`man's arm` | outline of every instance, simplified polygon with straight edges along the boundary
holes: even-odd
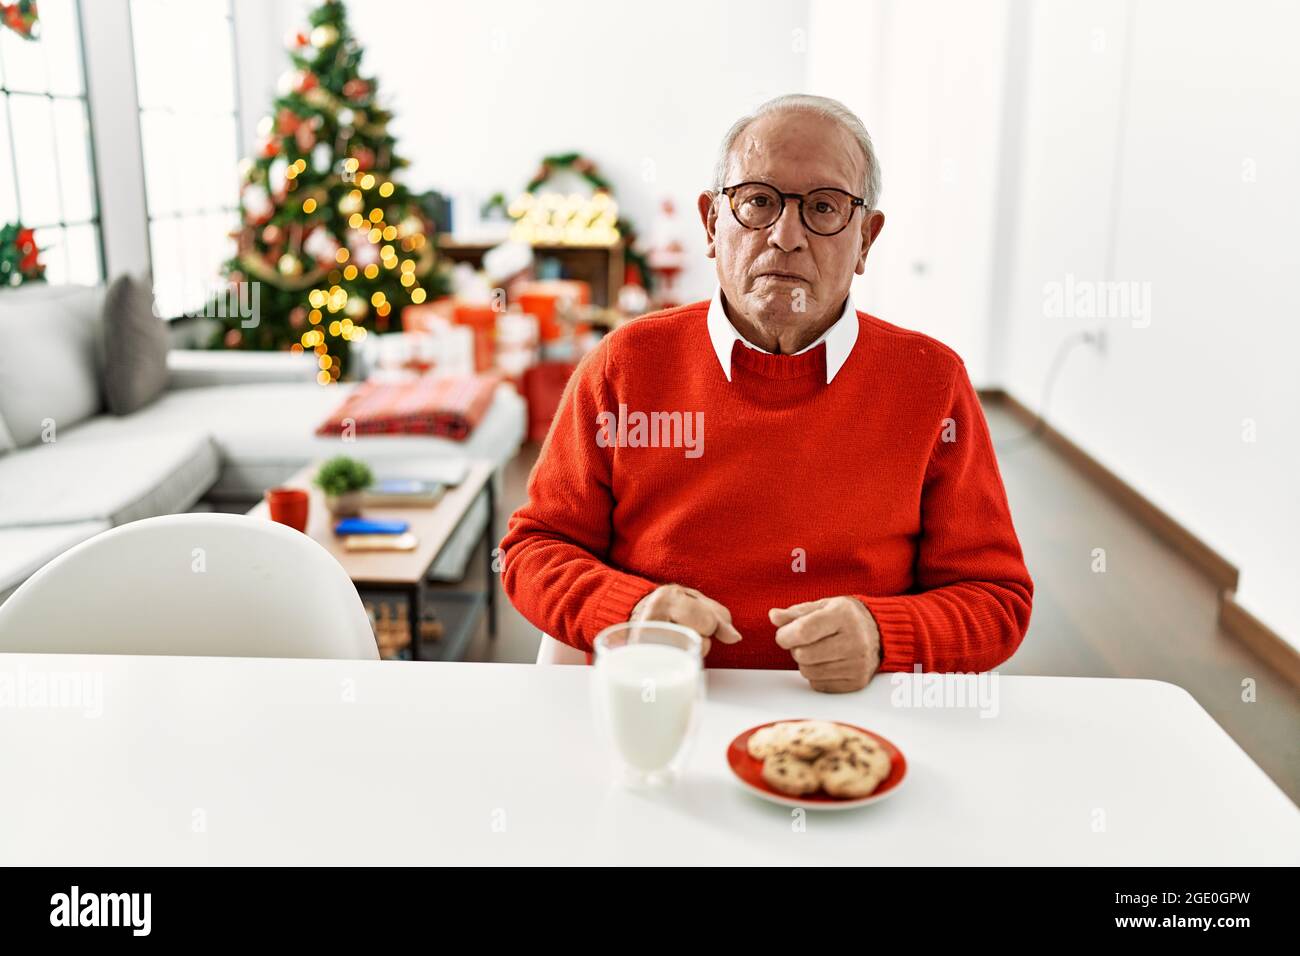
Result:
[[[1012,521],[987,424],[963,362],[956,370],[947,411],[934,447],[923,486],[921,528],[912,594],[897,596],[853,595],[867,607],[879,628],[882,657],[880,671],[910,671],[918,662],[924,671],[985,671],[1007,660],[1019,646],[1030,621],[1033,586]]]
[[[528,501],[509,520],[508,531],[500,545],[504,556],[503,586],[512,603],[531,623],[561,641],[588,652],[595,635],[605,627],[628,619],[635,605],[658,586],[656,582],[612,568],[606,563],[610,542],[614,501],[611,488],[613,449],[597,446],[597,413],[616,407],[607,401],[604,364],[607,351],[604,342],[582,359],[566,386],[556,417],[528,482]]]

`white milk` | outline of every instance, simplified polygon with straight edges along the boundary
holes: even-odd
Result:
[[[626,645],[598,654],[596,663],[597,677],[613,742],[626,762],[641,772],[654,772],[668,766],[685,740],[699,688],[700,664],[696,656],[672,645],[644,643]]]

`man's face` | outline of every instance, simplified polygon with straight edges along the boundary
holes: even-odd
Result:
[[[824,236],[808,231],[800,219],[797,201],[788,200],[778,221],[767,228],[749,229],[736,220],[726,196],[702,193],[698,207],[707,232],[709,256],[716,258],[718,279],[728,305],[750,320],[774,328],[813,326],[840,309],[848,293],[853,274],[863,272],[868,249],[883,225],[883,214],[856,209],[847,226],[836,235]],[[766,183],[783,192],[806,193],[821,187],[833,187],[861,197],[867,170],[862,151],[852,136],[835,122],[811,112],[793,111],[764,116],[750,124],[736,141],[731,152],[725,186],[754,181]]]

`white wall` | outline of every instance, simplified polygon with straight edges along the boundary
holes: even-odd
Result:
[[[1294,439],[1300,400],[1300,283],[1300,175],[1300,79],[1293,46],[1300,33],[1300,7],[1285,2],[1091,1],[1084,3],[1037,2],[1029,10],[1030,60],[1027,67],[1022,189],[1015,255],[1009,264],[1008,302],[1001,370],[1010,393],[1037,408],[1046,368],[1064,338],[1083,328],[1100,328],[1109,333],[1106,354],[1082,348],[1067,359],[1050,404],[1049,421],[1241,568],[1239,599],[1248,610],[1300,645],[1300,558],[1300,447]],[[1071,274],[1078,280],[1119,280],[1150,284],[1150,321],[1132,314],[1065,321],[1044,315],[1044,286]],[[1111,568],[1109,573],[1142,574],[1142,568]],[[1242,440],[1254,422],[1255,441]]]
[[[435,187],[453,194],[471,190],[484,197],[499,190],[510,196],[523,189],[544,154],[573,150],[587,153],[613,183],[616,196],[645,237],[663,196],[674,200],[690,266],[678,283],[684,299],[707,298],[714,285],[712,262],[703,257],[703,240],[694,205],[701,188],[707,187],[718,142],[734,118],[773,95],[804,90],[807,0],[758,0],[702,3],[697,0],[661,0],[645,5],[606,4],[576,0],[500,0],[478,4],[395,3],[390,0],[351,0],[349,18],[366,51],[363,68],[376,74],[394,112],[399,150],[412,161],[405,180],[417,188]]]
[[[866,275],[854,281],[857,305],[888,321],[931,334],[961,354],[977,387],[990,385],[989,329],[999,192],[998,181],[1008,4],[1003,0],[974,3],[951,0],[882,0],[870,4],[848,0],[812,0],[809,91],[836,97],[858,112],[871,133],[884,179],[879,205],[886,215],[886,225],[869,258]]]
[[[266,0],[232,0],[241,141],[244,153],[248,154],[259,139],[256,131],[259,120],[268,112],[275,96],[279,76],[289,68],[289,58],[284,44],[290,30],[302,29],[306,23],[297,6],[284,3],[271,3]]]
[[[103,237],[105,275],[109,279],[124,272],[143,276],[151,269],[139,115],[135,84],[135,68],[128,0],[81,0],[79,6],[84,47],[89,112],[93,131],[98,198]]]

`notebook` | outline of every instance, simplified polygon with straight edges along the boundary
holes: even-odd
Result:
[[[363,493],[363,504],[373,507],[431,507],[440,500],[445,490],[445,486],[439,482],[412,478],[387,478],[378,481]]]
[[[404,521],[380,520],[361,518],[347,518],[338,522],[334,528],[334,533],[341,536],[356,535],[399,535],[409,531],[409,523]]]

